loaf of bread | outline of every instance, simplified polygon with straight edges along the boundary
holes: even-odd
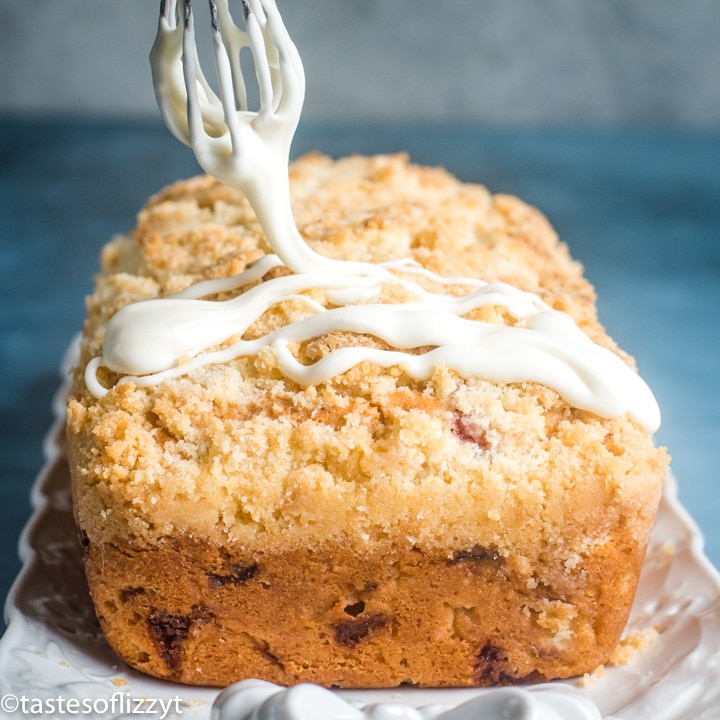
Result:
[[[125,662],[144,673],[184,683],[223,686],[251,676],[282,684],[312,682],[331,687],[470,686],[562,679],[593,670],[613,653],[627,621],[668,462],[664,449],[653,447],[652,432],[627,411],[608,418],[568,400],[554,388],[535,380],[509,382],[461,373],[441,361],[419,380],[402,365],[362,361],[326,379],[305,384],[287,377],[273,348],[199,365],[147,385],[100,366],[95,376],[104,394],[89,391],[86,367],[101,354],[107,323],[129,303],[172,295],[201,281],[235,277],[271,251],[252,211],[242,194],[205,175],[173,184],[149,200],[130,236],[116,238],[104,248],[68,407],[68,438],[75,510],[93,602],[108,643]],[[513,196],[492,195],[483,187],[461,183],[443,170],[414,166],[403,156],[329,158],[311,154],[291,164],[293,213],[304,242],[323,256],[378,264],[409,257],[418,265],[412,280],[434,293],[463,294],[462,277],[505,283],[570,316],[589,339],[633,369],[633,360],[614,345],[597,320],[593,289],[543,216]],[[393,350],[380,336],[338,329],[290,346],[298,363],[310,367],[338,349],[359,347]],[[307,316],[309,303],[292,296],[266,309],[242,336],[255,339]],[[474,309],[473,320],[500,328],[518,322],[504,308],[490,303]],[[203,301],[220,303],[247,290],[228,286]],[[384,303],[408,302],[400,284],[381,296]],[[290,272],[278,265],[254,286]],[[307,291],[315,303],[329,304],[321,291]]]

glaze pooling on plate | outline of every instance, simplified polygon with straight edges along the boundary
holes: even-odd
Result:
[[[118,691],[134,697],[180,698],[183,720],[209,720],[218,690],[182,686],[149,678],[122,665],[105,644],[95,617],[83,574],[81,549],[77,541],[72,513],[68,471],[63,452],[64,403],[66,388],[61,389],[54,406],[56,421],[45,442],[46,464],[32,492],[34,513],[22,535],[19,552],[24,565],[5,604],[5,617],[9,627],[0,641],[0,697],[9,693],[37,698],[69,697],[110,699]],[[603,719],[629,720],[718,720],[720,704],[720,577],[702,553],[702,538],[695,524],[677,500],[675,481],[669,477],[656,521],[628,629],[658,628],[659,640],[629,665],[608,668],[595,683],[580,690],[574,681],[553,683],[553,689],[570,688],[597,706]],[[401,688],[387,691],[342,690],[335,694],[355,708],[392,703],[415,708],[432,705],[455,707],[484,693],[477,689],[422,690]],[[107,714],[107,720],[119,720],[120,716]]]

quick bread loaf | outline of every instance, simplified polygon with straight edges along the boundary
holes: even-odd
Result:
[[[628,617],[668,462],[664,449],[655,447],[643,412],[632,405],[615,414],[568,399],[568,393],[536,379],[507,381],[466,372],[438,360],[422,378],[401,362],[361,361],[311,383],[289,375],[277,346],[260,344],[252,355],[226,352],[336,307],[339,299],[321,287],[303,290],[265,308],[241,333],[223,338],[206,351],[226,353],[211,363],[181,357],[172,373],[145,384],[99,362],[109,321],[125,306],[182,292],[204,281],[223,280],[197,302],[222,303],[291,273],[279,263],[246,286],[223,282],[261,264],[273,252],[243,194],[205,175],[173,184],[148,201],[132,233],[105,246],[68,406],[68,440],[75,512],[96,612],[111,648],[129,665],[152,675],[185,683],[221,686],[251,676],[283,684],[310,682],[339,687],[446,686],[490,685],[564,678],[590,671],[606,660],[617,645]],[[293,215],[304,242],[323,257],[383,265],[403,282],[386,281],[374,296],[354,301],[390,305],[422,301],[422,293],[458,298],[479,289],[469,281],[503,283],[574,322],[587,339],[588,351],[610,355],[634,379],[634,361],[614,344],[597,320],[593,289],[543,216],[520,200],[459,181],[443,170],[414,166],[402,155],[332,159],[314,153],[292,163],[290,173]],[[371,348],[370,359],[398,350],[381,333],[352,331],[340,326],[283,346],[300,368],[311,368],[342,349]],[[473,306],[463,317],[486,328],[526,330],[525,321],[500,301]],[[418,359],[435,347],[401,348]],[[391,264],[404,258],[414,262],[397,271]]]

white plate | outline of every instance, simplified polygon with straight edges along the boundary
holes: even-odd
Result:
[[[124,666],[107,647],[100,632],[87,591],[73,520],[67,466],[62,448],[65,387],[58,394],[55,405],[56,421],[45,442],[46,465],[32,490],[34,512],[20,540],[19,551],[23,566],[8,598],[5,613],[8,629],[0,641],[0,717],[69,717],[70,700],[94,702],[95,718],[180,717],[190,720],[209,720],[217,689],[195,688],[151,679]],[[628,665],[608,668],[599,680],[581,689],[574,680],[552,685],[571,688],[596,704],[603,717],[631,720],[720,720],[720,576],[703,555],[701,532],[677,500],[675,480],[668,478],[628,629],[658,628],[659,638]],[[416,707],[432,703],[456,705],[483,692],[478,690],[410,690],[394,691],[342,691],[339,695],[356,706],[386,701]],[[319,713],[329,720],[337,717],[331,713]],[[58,715],[46,712],[54,704]],[[150,700],[156,701],[151,713]]]

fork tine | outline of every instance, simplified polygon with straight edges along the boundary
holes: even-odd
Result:
[[[242,30],[235,24],[228,7],[228,0],[210,0],[213,33],[219,33],[230,63],[236,110],[248,111],[247,90],[240,62],[240,50],[248,45],[247,33]]]
[[[211,12],[211,20],[217,79],[219,86],[219,92],[225,125],[230,134],[231,146],[235,149],[239,148],[241,140],[241,122],[238,116],[238,99],[236,95],[236,90],[238,77],[234,70],[235,66],[234,60],[239,56],[232,41],[235,37],[228,32],[223,34],[219,20],[217,0],[209,0]],[[232,47],[226,46],[229,41]]]
[[[162,0],[157,35],[150,54],[156,96],[162,116],[171,132],[184,143],[189,145],[190,141],[186,119],[177,109],[184,105],[186,96],[185,89],[176,76],[174,69],[181,62],[183,25],[178,20],[178,0]]]
[[[171,18],[174,22],[173,25],[177,26],[177,0],[161,0],[160,13],[161,17],[164,18],[167,23],[170,24]]]
[[[193,145],[205,134],[204,125],[198,90],[198,80],[200,74],[196,47],[195,43],[194,20],[192,13],[191,0],[184,0],[183,60],[182,65],[186,91],[188,96],[187,109],[187,119],[190,138]]]
[[[267,22],[267,29],[272,43],[277,50],[278,56],[277,66],[279,93],[276,104],[275,113],[282,114],[292,109],[298,115],[301,108],[305,90],[304,73],[301,59],[297,49],[291,39],[274,0],[263,0]]]
[[[244,8],[247,8],[246,25],[250,48],[253,56],[259,92],[259,102],[260,106],[258,116],[267,116],[274,111],[274,98],[272,78],[265,41],[260,25],[264,18],[264,13],[260,16],[256,15],[251,0],[247,4],[243,2]]]
[[[266,19],[264,9],[264,7],[261,0],[243,0],[243,4],[246,6],[248,11],[253,13],[258,20],[261,25],[265,25]],[[247,14],[246,17],[247,20]]]

